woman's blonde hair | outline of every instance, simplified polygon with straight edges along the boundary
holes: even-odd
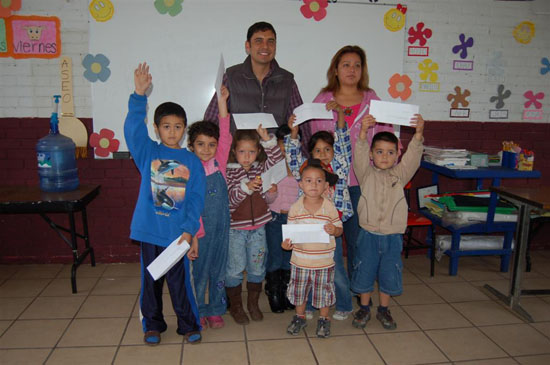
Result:
[[[361,77],[358,83],[358,89],[361,90],[366,91],[370,90],[369,86],[369,79],[366,55],[364,51],[361,47],[357,46],[348,45],[341,48],[333,57],[327,72],[327,78],[328,84],[320,91],[325,92],[334,92],[338,90],[340,86],[338,78],[336,74],[337,68],[343,55],[350,53],[354,53],[358,55],[361,61],[362,71]]]

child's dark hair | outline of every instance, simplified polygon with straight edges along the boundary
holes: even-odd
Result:
[[[300,168],[300,176],[302,176],[305,171],[309,169],[318,169],[324,171],[326,181],[329,183],[329,186],[333,186],[337,183],[338,179],[338,175],[331,172],[325,167],[321,160],[312,158],[310,158],[304,162]]]
[[[279,126],[275,133],[276,138],[278,141],[282,141],[286,135],[291,134],[291,131],[287,124],[282,124],[284,125]]]
[[[395,147],[397,151],[399,147],[399,140],[392,132],[384,131],[376,134],[373,138],[371,144],[371,149],[372,151],[374,147],[376,142],[380,141],[384,141],[395,144]]]
[[[326,143],[332,146],[334,145],[334,138],[333,134],[327,131],[319,131],[314,134],[311,137],[308,144],[308,153],[309,151],[310,155],[314,148],[318,141],[318,140],[322,140]]]
[[[179,117],[183,119],[184,126],[188,126],[187,125],[186,113],[183,107],[178,104],[171,102],[166,102],[159,105],[156,109],[154,115],[154,124],[158,127],[162,118],[166,116],[173,115]]]
[[[228,158],[228,162],[233,163],[238,163],[235,154],[235,149],[238,142],[243,141],[251,141],[255,143],[258,150],[256,161],[263,164],[267,159],[267,155],[262,145],[261,145],[259,136],[256,130],[237,130],[234,134],[230,152]]]
[[[276,39],[276,32],[274,28],[271,24],[264,21],[260,21],[255,23],[248,28],[247,35],[247,41],[250,42],[252,37],[256,32],[271,31],[272,31]]]
[[[219,139],[219,126],[214,123],[210,121],[202,120],[203,121],[198,121],[190,125],[188,129],[188,146],[192,147],[193,144],[199,135],[203,135],[214,138],[218,141]]]

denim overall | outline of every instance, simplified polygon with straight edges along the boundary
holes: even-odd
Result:
[[[216,172],[206,177],[206,188],[205,203],[202,218],[205,232],[205,236],[199,239],[199,256],[193,263],[193,276],[197,302],[200,317],[223,315],[226,311],[225,278],[229,239],[230,218],[229,211],[229,203],[227,186],[224,178],[220,171]],[[205,300],[205,295],[208,286],[208,301]]]

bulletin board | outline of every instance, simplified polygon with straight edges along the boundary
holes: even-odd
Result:
[[[280,66],[293,73],[304,102],[311,102],[326,82],[326,72],[332,57],[339,48],[348,44],[361,46],[367,53],[370,85],[382,99],[391,100],[388,91],[389,79],[396,73],[402,74],[403,67],[405,34],[405,17],[397,23],[386,16],[397,5],[382,5],[363,1],[328,3],[324,13],[315,7],[302,8],[306,2],[293,0],[175,0],[176,8],[166,8],[164,1],[140,0],[94,1],[90,3],[89,53],[82,62],[88,73],[83,75],[92,85],[94,132],[120,140],[118,152],[128,151],[122,132],[129,96],[133,89],[133,71],[139,62],[147,61],[153,77],[153,89],[149,98],[148,125],[151,137],[156,138],[152,126],[152,118],[155,107],[165,101],[175,101],[185,108],[190,122],[202,119],[205,110],[213,94],[216,75],[221,53],[224,58],[226,67],[243,62],[246,57],[244,44],[248,27],[258,21],[267,21],[273,25],[277,33],[277,60]],[[387,27],[388,21],[393,22],[394,30]]]

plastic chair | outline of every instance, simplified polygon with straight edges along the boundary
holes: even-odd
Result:
[[[409,209],[408,213],[407,226],[404,237],[406,243],[404,248],[405,254],[405,258],[408,258],[410,250],[419,249],[429,249],[430,261],[430,276],[434,277],[435,255],[435,228],[431,220],[426,218],[417,212],[411,209],[410,204],[410,197],[411,181],[404,188],[405,195]],[[428,229],[427,237],[425,242],[418,239],[413,236],[413,231],[419,227],[424,227]]]

